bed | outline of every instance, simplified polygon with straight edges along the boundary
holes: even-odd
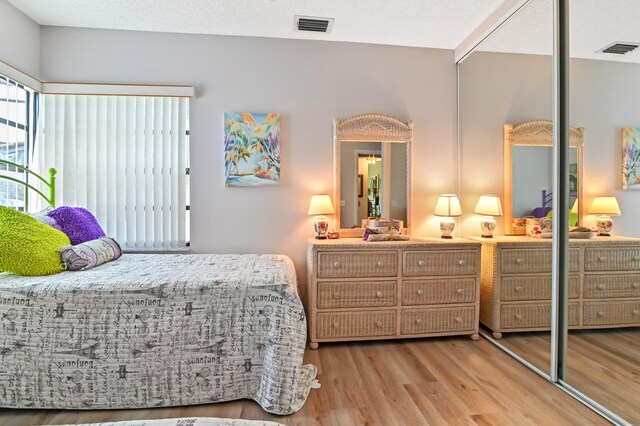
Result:
[[[294,265],[288,257],[277,255],[172,254],[125,254],[122,258],[87,271],[76,272],[68,271],[45,277],[25,277],[0,272],[0,407],[64,409],[121,409],[192,405],[240,399],[254,399],[267,412],[282,415],[291,414],[302,407],[312,387],[317,387],[315,365],[302,365],[306,336],[306,318],[298,293]]]

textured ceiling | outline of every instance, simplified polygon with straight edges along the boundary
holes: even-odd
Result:
[[[41,25],[118,29],[146,31],[189,33],[323,40],[453,49],[501,4],[504,0],[8,0],[12,4]],[[336,18],[332,32],[327,34],[294,31],[294,15]]]
[[[640,0],[575,0],[570,2],[570,56],[577,58],[594,59],[612,61],[640,63],[640,48],[624,55],[607,54],[599,51],[616,42],[633,42],[640,43]],[[553,50],[553,13],[551,0],[532,0],[528,5],[481,44],[480,50],[501,52],[551,55]]]

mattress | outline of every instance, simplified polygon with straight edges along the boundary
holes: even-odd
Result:
[[[192,405],[247,398],[255,400],[269,413],[292,414],[304,404],[315,378],[316,366],[302,364],[306,338],[306,317],[297,291],[295,270],[289,257],[276,255],[222,255],[126,254],[120,259],[88,271],[63,273],[46,277],[23,277],[0,273],[0,406],[20,408],[89,409],[114,409]]]

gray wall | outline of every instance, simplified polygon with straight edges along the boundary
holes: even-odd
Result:
[[[489,192],[500,194],[503,201],[503,125],[538,119],[552,119],[551,58],[543,56],[478,52],[463,62],[461,69],[461,201],[464,214],[462,218],[462,236],[479,235],[478,218],[471,213],[480,194]],[[626,127],[640,127],[640,65],[614,62],[573,59],[570,65],[571,72],[570,107],[572,125],[585,128],[583,179],[585,205],[588,209],[594,197],[600,195],[616,195],[623,215],[614,219],[614,234],[640,238],[640,229],[637,225],[637,217],[640,212],[640,192],[621,190],[621,128]],[[595,216],[585,215],[585,226],[594,226]],[[504,232],[502,220],[497,218],[499,235]]]
[[[39,78],[41,69],[40,64],[40,26],[5,0],[0,0],[0,61],[4,62],[25,73],[35,78]]]
[[[414,166],[412,233],[417,236],[439,235],[438,222],[432,215],[439,193],[455,191],[456,169],[455,149],[456,99],[456,78],[453,51],[355,44],[290,40],[42,27],[42,68],[46,81],[166,84],[194,84],[198,94],[191,104],[192,245],[195,252],[260,253],[282,253],[294,258],[300,281],[306,281],[306,238],[313,235],[313,218],[306,215],[311,194],[333,192],[332,120],[366,112],[375,112],[415,121]],[[280,112],[281,118],[282,154],[282,180],[280,187],[248,188],[225,188],[223,166],[223,115],[225,111]]]

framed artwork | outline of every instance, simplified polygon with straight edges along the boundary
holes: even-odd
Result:
[[[362,198],[363,196],[363,174],[358,174],[358,198]]]
[[[278,185],[280,181],[280,115],[275,113],[224,113],[225,178],[225,187],[245,187]]]
[[[622,174],[623,182],[622,184],[623,190],[640,190],[640,135],[639,133],[640,129],[634,128],[622,128]]]

